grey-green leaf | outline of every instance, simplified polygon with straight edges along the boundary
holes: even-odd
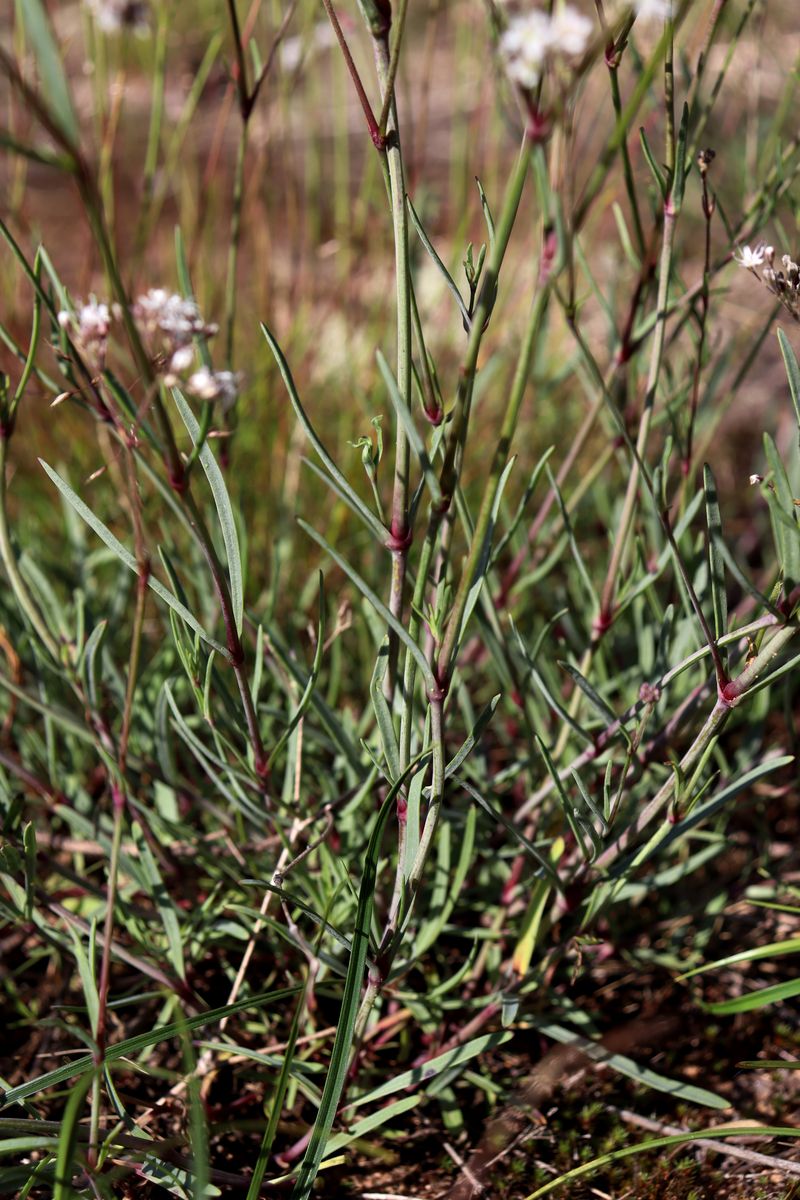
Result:
[[[208,480],[219,519],[226,552],[231,592],[231,600],[237,632],[241,635],[243,619],[243,574],[238,536],[231,502],[222,472],[206,441],[199,452],[199,460]],[[190,407],[178,388],[173,388],[173,398],[195,446],[199,435],[199,426]]]

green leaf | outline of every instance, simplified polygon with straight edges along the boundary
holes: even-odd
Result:
[[[628,1157],[653,1150],[690,1144],[695,1141],[723,1139],[729,1137],[769,1140],[778,1137],[800,1138],[800,1132],[797,1128],[783,1127],[743,1127],[727,1125],[721,1128],[710,1128],[684,1134],[666,1136],[652,1139],[599,1156],[551,1180],[527,1196],[524,1200],[537,1200],[567,1183]]]
[[[678,134],[675,161],[675,168],[670,197],[673,210],[677,214],[682,207],[686,178],[691,165],[687,166],[687,152],[689,113],[688,103],[684,102]]]
[[[419,461],[428,490],[433,504],[440,505],[442,497],[439,482],[427,453],[423,440],[416,427],[413,416],[400,392],[394,375],[380,350],[376,354],[378,366],[385,383],[399,420],[405,430],[407,438]]]
[[[711,467],[706,463],[704,467],[704,486],[708,535],[708,554],[715,639],[717,643],[727,633],[728,613],[724,566],[722,527],[717,488]],[[719,650],[723,664],[727,668],[727,649],[720,645]]]
[[[786,939],[781,942],[776,942],[752,948],[703,965],[687,972],[679,977],[679,981],[686,980],[699,974],[744,962],[748,962],[790,954],[800,953],[800,937]]]
[[[327,1159],[354,1141],[383,1126],[394,1118],[403,1114],[416,1106],[420,1100],[419,1096],[414,1095],[399,1100],[356,1122],[348,1132],[336,1135],[328,1141],[324,1151],[324,1158]],[[321,1169],[325,1168],[326,1164],[322,1163]]]
[[[75,1154],[78,1138],[78,1129],[81,1109],[85,1102],[86,1095],[93,1081],[90,1076],[83,1079],[71,1090],[64,1114],[56,1158],[53,1200],[74,1200],[75,1194],[70,1184],[76,1169]]]
[[[798,424],[798,431],[800,436],[800,367],[793,349],[782,329],[778,328],[777,334],[780,347],[783,358]]]
[[[17,8],[37,63],[42,91],[51,115],[76,149],[80,141],[80,131],[73,107],[66,76],[60,54],[54,38],[47,13],[42,0],[18,0]]]
[[[536,1028],[546,1036],[566,1045],[577,1047],[594,1062],[602,1063],[624,1076],[632,1079],[642,1085],[667,1094],[674,1098],[690,1103],[717,1109],[730,1108],[730,1102],[703,1088],[666,1077],[638,1064],[627,1056],[607,1051],[601,1044],[581,1036],[574,1031],[560,1025],[551,1023],[540,1024],[536,1022]]]
[[[272,352],[278,366],[293,408],[306,434],[337,487],[338,492],[350,507],[362,520],[378,540],[383,544],[387,536],[387,530],[374,514],[361,499],[339,469],[321,441],[301,404],[289,366],[276,340],[266,325],[261,322],[261,330]]]
[[[409,196],[407,196],[407,205],[411,220],[422,243],[441,275],[446,285],[456,301],[466,329],[469,330],[471,322],[471,317],[458,287],[436,251],[425,230]]]
[[[280,1073],[272,1100],[269,1119],[266,1126],[248,1190],[246,1200],[259,1200],[263,1178],[266,1171],[288,1088],[301,1015],[305,1009],[305,995],[301,995],[296,1005],[285,1049]]]
[[[774,537],[781,567],[783,571],[785,591],[789,593],[800,580],[800,528],[797,523],[797,512],[791,486],[784,466],[772,437],[764,433],[764,448],[772,479],[773,487],[766,486],[764,490],[770,509]]]
[[[85,1003],[93,1036],[97,1035],[97,1025],[99,1010],[99,999],[93,961],[87,955],[79,932],[70,923],[67,927],[73,942],[73,946]],[[90,956],[95,948],[93,944],[94,939],[90,937]]]
[[[488,522],[463,612],[458,633],[458,645],[461,642],[479,598],[491,566],[491,549],[499,511],[504,491],[513,469],[516,459],[512,457],[506,465],[500,477],[492,506],[491,516]]]
[[[494,221],[484,189],[479,178],[475,180],[478,189],[483,213],[488,235],[490,251],[494,249],[494,246],[496,234]]]
[[[482,735],[492,718],[501,698],[501,693],[492,698],[479,715],[470,734],[457,752],[447,765],[445,771],[445,778],[447,779],[458,771],[478,743]]]
[[[667,189],[667,182],[662,170],[656,161],[648,141],[644,128],[640,127],[640,140],[645,159],[650,169],[662,200],[666,199]]]
[[[310,705],[315,688],[320,674],[324,650],[324,582],[322,572],[319,572],[319,611],[316,638],[315,656],[310,673],[301,697],[291,718],[269,757],[269,766],[273,763],[286,744]]]
[[[168,958],[179,979],[185,979],[185,967],[181,932],[177,909],[160,873],[156,860],[139,823],[134,821],[131,829],[133,841],[138,851],[138,864],[143,883],[159,913],[165,933],[169,950]]]
[[[219,519],[227,559],[231,593],[231,600],[237,633],[241,634],[243,619],[243,578],[241,556],[234,514],[224,477],[206,440],[199,452],[199,459],[209,483]],[[194,444],[198,444],[200,429],[192,411],[179,389],[173,387],[172,392],[176,405]]]
[[[473,786],[462,778],[458,778],[458,782],[477,803],[485,811],[511,835],[530,854],[554,887],[560,892],[564,890],[551,864],[534,843],[511,821],[499,810],[494,808]]]
[[[297,994],[298,987],[289,987],[244,998],[230,1004],[178,1021],[164,1025],[114,1044],[106,1049],[104,1062],[108,1063],[130,1056],[164,1041],[180,1036],[184,1033],[213,1024],[235,1013],[249,1009],[255,1010],[272,1002],[278,1002]],[[0,1108],[19,1102],[48,1088],[82,1077],[92,1070],[95,1064],[94,1055],[87,1054],[40,1076],[0,1094]]]
[[[436,693],[437,686],[429,663],[422,650],[410,636],[406,629],[389,610],[376,594],[347,561],[333,549],[323,536],[302,519],[298,519],[299,526],[327,553],[354,584],[388,626],[394,631],[415,659],[425,680],[426,686],[430,693]]]
[[[563,660],[557,660],[560,667],[567,672],[601,718],[604,724],[609,726],[618,724],[618,718],[614,712],[580,671],[575,667]],[[630,738],[625,728],[620,723],[619,734],[630,744]]]
[[[726,1001],[703,1005],[704,1010],[717,1015],[731,1015],[763,1008],[770,1004],[794,998],[800,994],[800,980],[794,979],[782,983],[766,987]]]
[[[513,1037],[513,1033],[509,1031],[498,1031],[480,1036],[435,1057],[388,1080],[371,1091],[359,1097],[347,1106],[347,1111],[372,1103],[407,1087],[418,1087],[426,1084],[445,1071],[464,1064],[485,1051],[492,1050],[505,1043]]]
[[[320,1167],[346,1078],[353,1035],[359,1005],[373,912],[378,862],[384,829],[400,790],[421,766],[419,761],[411,764],[388,792],[372,831],[366,853],[355,921],[351,951],[331,1058],[315,1123],[292,1195],[292,1200],[307,1200]]]
[[[399,747],[391,712],[383,690],[385,677],[388,668],[389,640],[385,638],[378,651],[370,685],[370,695],[386,764],[386,769],[390,783],[395,781],[400,773]]]
[[[38,461],[49,477],[76,512],[131,571],[138,575],[139,570],[135,557],[94,513],[53,468],[40,458]],[[230,661],[230,652],[208,634],[189,610],[159,581],[150,574],[147,585],[171,608],[180,615],[193,630],[228,661]]]

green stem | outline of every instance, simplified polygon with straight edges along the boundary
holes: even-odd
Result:
[[[408,239],[408,220],[403,166],[396,107],[392,94],[393,82],[387,35],[374,38],[376,67],[383,101],[387,106],[388,121],[385,153],[389,178],[395,254],[397,343],[397,366],[396,373],[398,389],[407,409],[411,409],[412,386],[411,331],[411,296]],[[410,486],[410,448],[403,423],[397,420],[393,490],[391,510],[391,543],[392,565],[388,609],[398,620],[402,619],[410,533],[408,518]],[[386,682],[387,696],[393,693],[397,668],[398,640],[390,631],[389,660]]]
[[[106,910],[100,974],[98,986],[98,1010],[95,1037],[95,1062],[96,1080],[93,1088],[90,1125],[90,1142],[88,1154],[90,1163],[96,1165],[99,1146],[100,1101],[101,1096],[99,1083],[103,1068],[107,1043],[107,1019],[110,976],[110,966],[121,842],[125,801],[121,786],[112,781],[113,811],[113,830],[107,884]]]
[[[503,421],[482,500],[467,560],[461,575],[458,589],[437,661],[437,672],[440,682],[446,687],[452,675],[457,650],[462,632],[461,625],[469,596],[488,535],[501,478],[506,465],[522,402],[529,379],[532,360],[549,296],[549,287],[542,281],[535,296],[525,336],[518,360]]]
[[[234,352],[234,337],[237,297],[237,268],[241,235],[241,224],[244,188],[244,175],[249,125],[249,120],[242,120],[235,170],[226,287],[225,330],[224,359],[228,370],[233,370]]]
[[[663,353],[676,220],[677,214],[668,196],[664,210],[664,225],[657,302],[657,322],[653,341],[643,410],[636,443],[636,456],[632,464],[621,515],[614,541],[613,550],[602,593],[600,608],[595,624],[593,636],[596,642],[611,622],[616,590],[624,563],[636,505],[640,474],[639,463],[644,459],[651,426]]]
[[[692,744],[680,762],[680,770],[683,777],[699,762],[713,739],[717,737],[726,723],[733,708],[745,698],[748,691],[773,660],[798,633],[797,625],[787,625],[778,630],[744,669],[724,690],[718,699]],[[671,775],[653,798],[634,818],[618,839],[599,856],[593,865],[596,870],[604,870],[624,852],[633,839],[669,802],[675,791],[675,778]]]

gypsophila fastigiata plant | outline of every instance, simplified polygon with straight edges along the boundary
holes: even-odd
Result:
[[[468,4],[455,13],[386,0],[313,4],[116,4],[23,2],[0,20],[4,179],[0,391],[0,862],[4,1013],[15,1043],[0,1061],[0,1193],[30,1196],[221,1195],[406,1194],[411,1187],[534,1198],[593,1171],[630,1192],[621,1160],[654,1147],[743,1133],[705,1110],[733,1109],[753,1138],[795,1137],[780,1121],[754,1127],[700,1016],[752,1011],[800,993],[793,978],[751,990],[740,976],[706,997],[709,967],[785,961],[797,938],[717,948],[721,913],[738,920],[740,887],[791,916],[781,881],[796,816],[797,609],[800,598],[800,380],[796,344],[798,266],[768,243],[787,247],[800,144],[789,119],[797,85],[781,16],[750,0]],[[520,1128],[499,1099],[512,1091],[504,1046],[519,1055],[534,1031],[555,1044],[521,1095],[541,1109],[576,1066],[605,1062],[620,1113],[660,1091],[668,1124],[639,1113],[656,1142],[592,1144],[590,1161],[569,1169],[559,1157],[503,1174]],[[755,100],[745,86],[760,44],[772,47]],[[684,1028],[661,1056],[665,1011],[680,1012]],[[705,1065],[688,1064],[689,1044],[707,1046]],[[766,1172],[784,1169],[778,1153],[757,1159]]]

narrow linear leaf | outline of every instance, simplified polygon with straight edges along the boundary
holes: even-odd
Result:
[[[399,390],[397,382],[383,354],[378,349],[376,356],[378,366],[399,419],[406,433],[408,440],[418,459],[433,503],[440,504],[442,497],[439,482],[428,455],[422,438],[415,424],[413,416]]]
[[[492,1050],[510,1040],[514,1034],[510,1031],[497,1031],[489,1034],[480,1036],[437,1056],[418,1066],[405,1071],[358,1098],[347,1106],[347,1111],[369,1104],[408,1087],[418,1087],[426,1084],[446,1070],[462,1065],[486,1051]]]
[[[784,362],[798,425],[798,432],[800,437],[800,367],[793,349],[783,330],[778,328],[777,333],[779,344]]]
[[[447,765],[445,771],[445,778],[448,778],[457,772],[474,749],[492,718],[501,698],[501,693],[492,698],[479,715],[470,734],[457,752]]]
[[[436,251],[426,232],[409,196],[407,196],[407,204],[412,223],[424,247],[442,276],[446,285],[452,294],[458,307],[467,330],[469,330],[471,322],[469,312],[458,287]]]
[[[756,1010],[777,1002],[788,1000],[800,995],[800,980],[794,979],[778,984],[759,989],[753,992],[725,1001],[703,1005],[704,1010],[717,1015],[729,1015]]]
[[[208,480],[219,519],[227,560],[231,591],[231,600],[237,632],[241,635],[243,619],[243,577],[241,557],[237,530],[229,494],[223,474],[206,440],[199,453],[199,460]],[[189,405],[178,388],[173,388],[172,392],[175,403],[194,444],[198,443],[200,428]]]
[[[289,987],[245,998],[230,1004],[162,1026],[115,1044],[106,1049],[104,1061],[108,1063],[130,1056],[142,1050],[199,1028],[213,1024],[235,1013],[249,1009],[255,1010],[273,1002],[277,1003],[297,994],[298,987]],[[48,1088],[82,1077],[95,1066],[94,1055],[87,1054],[49,1072],[0,1094],[0,1108],[19,1102]]]
[[[71,1090],[64,1114],[56,1158],[53,1200],[73,1200],[75,1194],[70,1184],[75,1168],[75,1153],[78,1141],[78,1129],[81,1110],[86,1098],[87,1093],[92,1084],[92,1077],[88,1076],[82,1080]]]
[[[58,473],[43,460],[39,459],[40,464],[53,483],[76,512],[131,571],[138,575],[138,567],[135,557],[91,510]],[[171,608],[209,645],[230,662],[230,652],[209,635],[189,610],[158,580],[151,575],[148,579],[148,586]]]
[[[359,894],[351,951],[331,1058],[315,1123],[292,1195],[292,1200],[307,1200],[321,1164],[346,1078],[353,1035],[358,1010],[371,926],[379,854],[386,823],[400,789],[420,767],[420,762],[411,764],[388,792],[370,836]]]
[[[589,701],[592,706],[607,726],[611,726],[619,724],[617,716],[596,690],[579,670],[564,660],[557,660],[560,667],[567,672]],[[620,723],[619,732],[625,739],[630,745],[630,738],[625,728]]]
[[[775,942],[745,950],[693,969],[678,977],[680,981],[686,980],[699,974],[744,962],[748,962],[790,954],[800,953],[800,937],[786,939],[781,942]]]
[[[41,0],[18,0],[17,11],[21,16],[24,28],[37,62],[42,91],[52,116],[73,145],[77,147],[80,141],[80,132],[71,99],[65,71],[44,5]]]
[[[266,1171],[288,1088],[301,1015],[305,1008],[305,994],[298,997],[288,1037],[281,1069],[271,1107],[269,1120],[266,1126],[248,1190],[246,1200],[259,1200],[261,1193],[261,1185]]]
[[[387,637],[379,649],[370,685],[370,695],[386,764],[390,783],[395,781],[400,773],[400,764],[399,747],[390,709],[384,693],[384,681],[388,667],[389,645]]]
[[[276,760],[310,705],[313,693],[320,675],[324,650],[324,584],[322,572],[319,572],[319,610],[316,639],[315,655],[310,674],[299,702],[286,727],[269,758],[270,765]]]
[[[347,561],[333,549],[326,539],[302,519],[298,519],[298,524],[333,560],[354,584],[390,628],[394,631],[416,660],[430,693],[436,692],[436,682],[429,663],[422,650],[410,636],[407,631],[376,594]]]
[[[728,614],[725,580],[725,568],[722,550],[722,524],[716,482],[710,466],[706,463],[704,467],[704,486],[708,535],[708,552],[715,639],[719,640],[727,632]],[[724,646],[719,648],[723,663],[727,666],[727,652]]]
[[[744,1137],[768,1140],[778,1137],[799,1138],[800,1130],[792,1127],[732,1127],[728,1125],[722,1128],[714,1127],[684,1134],[666,1136],[652,1139],[599,1156],[551,1180],[527,1196],[524,1200],[537,1200],[567,1183],[628,1157],[658,1149],[686,1145],[698,1140],[719,1139],[730,1137]]]
[[[521,831],[514,823],[507,819],[503,813],[492,806],[486,798],[475,788],[462,778],[458,778],[458,783],[478,804],[489,815],[507,831],[520,845],[524,847],[541,869],[544,875],[560,893],[563,889],[557,875],[548,859],[542,853]]]
[[[386,540],[387,530],[361,499],[339,469],[321,441],[301,404],[289,366],[278,343],[266,325],[262,321],[261,330],[275,359],[294,410],[303,428],[319,457],[335,482],[339,493],[349,506],[363,521],[378,540],[382,543]]]
[[[540,1032],[562,1044],[578,1047],[593,1062],[602,1063],[619,1073],[643,1085],[689,1103],[717,1109],[729,1108],[731,1102],[706,1089],[666,1077],[638,1064],[627,1056],[607,1051],[600,1043],[592,1041],[561,1025],[552,1023],[542,1024],[537,1023],[536,1027]]]

